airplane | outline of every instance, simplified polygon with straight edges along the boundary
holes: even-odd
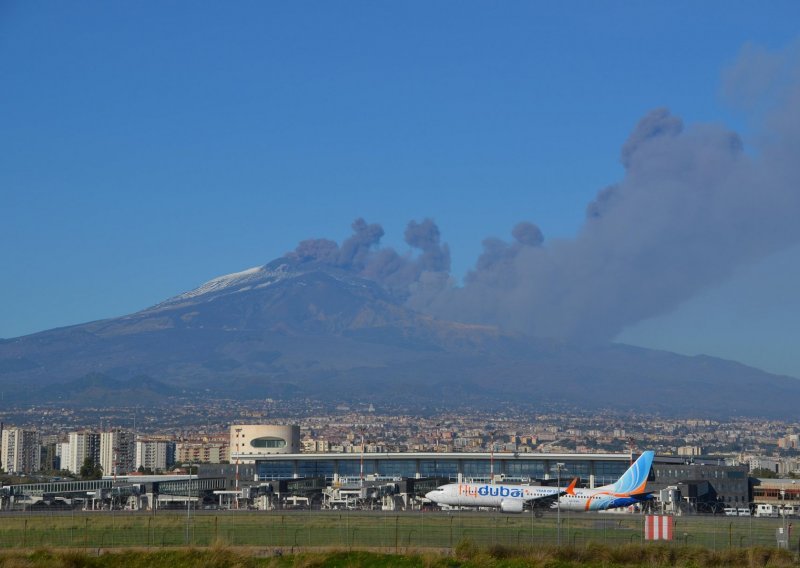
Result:
[[[504,513],[521,513],[527,503],[530,507],[559,507],[563,510],[590,511],[604,510],[628,506],[651,499],[652,495],[645,490],[654,457],[654,451],[645,451],[615,483],[592,489],[576,488],[577,477],[566,488],[509,484],[454,483],[441,486],[425,495],[428,500],[441,505],[479,507],[499,507]]]

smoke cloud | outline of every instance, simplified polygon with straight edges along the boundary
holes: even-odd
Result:
[[[415,256],[377,247],[384,230],[359,219],[353,225],[354,234],[336,252],[327,241],[304,241],[295,252],[347,267],[379,282],[402,297],[408,306],[446,319],[491,324],[537,336],[598,341],[611,340],[627,326],[672,310],[704,288],[723,282],[738,267],[800,242],[800,159],[800,69],[796,52],[773,54],[747,46],[736,63],[725,74],[724,94],[741,108],[750,109],[756,143],[746,148],[738,134],[716,124],[685,125],[666,108],[655,109],[641,119],[621,148],[620,159],[626,171],[622,180],[600,191],[587,207],[585,223],[575,238],[545,242],[540,229],[527,221],[512,228],[512,242],[488,237],[474,268],[459,286],[449,275],[450,249],[440,242],[439,230],[431,220],[409,223],[405,236],[407,244],[421,252]]]
[[[410,221],[405,231],[405,240],[409,247],[422,251],[416,256],[411,252],[401,254],[390,248],[379,248],[379,243],[385,232],[380,224],[369,224],[361,217],[352,223],[353,234],[342,243],[341,247],[333,241],[326,239],[314,239],[302,241],[288,256],[303,261],[312,261],[343,268],[380,283],[391,292],[403,299],[407,299],[414,283],[419,281],[425,273],[450,273],[450,254],[448,246],[440,242],[440,232],[436,224],[429,218],[420,222]]]

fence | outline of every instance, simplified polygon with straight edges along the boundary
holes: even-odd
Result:
[[[644,516],[632,515],[562,512],[560,528],[555,513],[547,512],[542,518],[526,512],[520,515],[467,511],[442,512],[296,511],[197,511],[145,513],[137,512],[101,511],[95,512],[68,511],[61,513],[0,513],[0,548],[88,548],[206,546],[221,544],[236,546],[295,548],[373,548],[391,551],[426,548],[449,549],[467,538],[479,546],[503,545],[513,547],[532,547],[558,544],[583,545],[592,542],[612,545],[644,542]],[[672,546],[700,546],[713,549],[758,546],[776,546],[776,529],[782,526],[782,519],[683,516],[675,518]],[[790,548],[798,550],[797,538],[792,536]]]

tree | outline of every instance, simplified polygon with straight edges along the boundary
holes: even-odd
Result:
[[[103,470],[101,466],[93,461],[91,457],[87,457],[84,461],[80,469],[80,478],[83,480],[92,480],[101,479],[103,475]]]
[[[759,478],[777,478],[777,473],[770,469],[766,468],[756,468],[751,471],[751,476]]]

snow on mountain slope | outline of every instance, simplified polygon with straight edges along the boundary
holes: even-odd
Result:
[[[176,307],[194,301],[214,298],[222,295],[246,291],[255,288],[264,288],[293,275],[291,270],[285,263],[273,268],[269,265],[255,267],[242,271],[217,277],[196,288],[173,297],[155,306],[150,309],[155,310]]]
[[[239,272],[221,276],[213,279],[203,284],[197,288],[179,295],[166,302],[183,300],[214,292],[218,292],[228,288],[241,285],[250,282],[263,279],[266,275],[264,266],[252,268]]]

